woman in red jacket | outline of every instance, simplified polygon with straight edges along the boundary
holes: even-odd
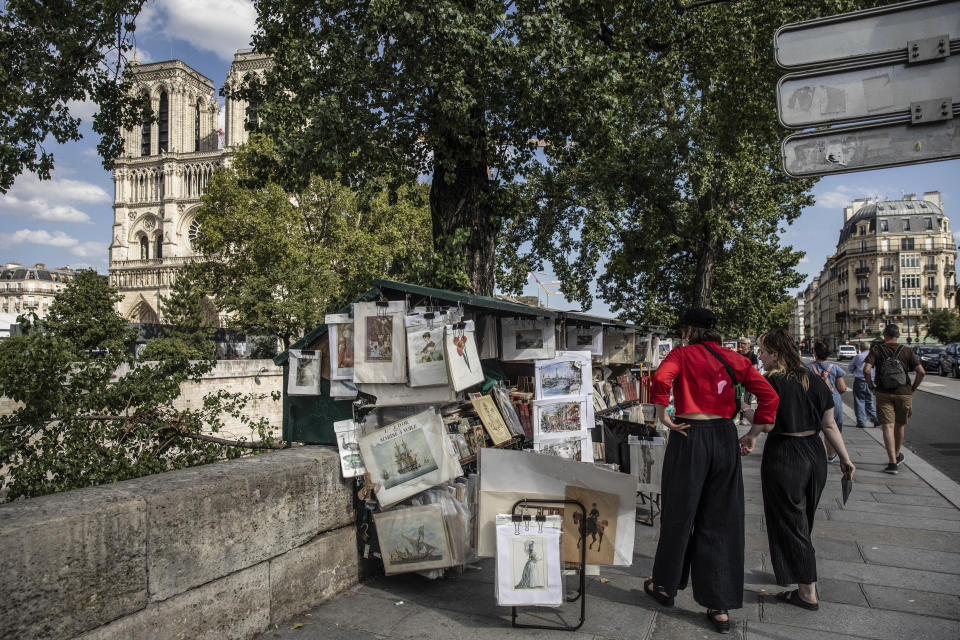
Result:
[[[707,616],[720,633],[730,632],[729,609],[741,608],[744,579],[744,500],[738,432],[732,419],[738,411],[734,385],[741,384],[759,400],[753,419],[756,424],[773,424],[778,403],[776,392],[745,356],[721,347],[714,313],[707,309],[688,309],[679,324],[684,346],[673,349],[656,371],[653,382],[653,398],[659,420],[671,430],[663,464],[661,528],[652,577],[643,583],[646,594],[664,606],[672,606],[676,592],[685,588],[688,578],[692,578],[694,600],[707,608]],[[673,387],[675,419],[665,414]]]

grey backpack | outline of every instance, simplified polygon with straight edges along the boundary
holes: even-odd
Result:
[[[902,363],[898,357],[903,348],[900,344],[892,356],[886,356],[879,366],[877,372],[877,382],[880,389],[884,391],[894,391],[898,388],[908,383],[907,375]]]

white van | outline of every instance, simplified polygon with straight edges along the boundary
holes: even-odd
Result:
[[[858,354],[858,350],[856,346],[852,345],[839,345],[837,351],[837,357],[839,361],[846,360],[851,360]]]

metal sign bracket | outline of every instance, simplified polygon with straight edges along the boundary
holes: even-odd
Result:
[[[950,39],[949,34],[907,41],[908,57],[907,65],[934,61],[944,59],[950,55]]]
[[[929,100],[912,102],[910,106],[911,124],[924,124],[948,120],[953,118],[952,97],[945,97]]]

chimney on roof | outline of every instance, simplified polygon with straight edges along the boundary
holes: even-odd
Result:
[[[923,193],[923,200],[935,204],[939,207],[942,207],[941,195],[939,191],[929,191]]]
[[[912,201],[916,200],[916,193],[912,193],[910,194],[905,194],[902,198],[906,201]]]

